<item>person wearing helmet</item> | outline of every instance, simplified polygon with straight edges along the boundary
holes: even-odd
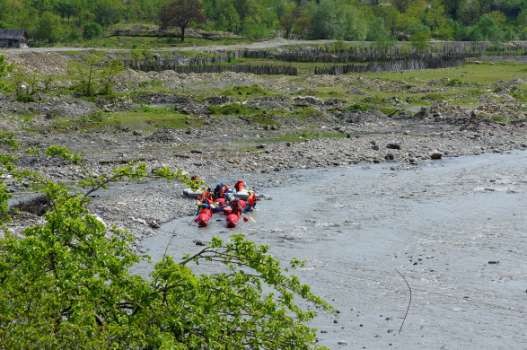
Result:
[[[209,205],[213,203],[213,195],[210,188],[209,188],[203,192],[198,198],[199,201],[203,203],[208,203]]]
[[[236,192],[240,192],[246,189],[246,183],[242,180],[238,180],[235,185],[234,187],[235,187]]]
[[[247,205],[245,209],[245,212],[250,212],[254,210],[256,205],[257,199],[256,195],[254,191],[250,191],[249,194],[247,201]]]
[[[213,216],[213,212],[211,207],[209,203],[205,202],[202,202],[198,207],[198,212],[196,217],[194,221],[197,223],[199,227],[207,227],[209,222]]]

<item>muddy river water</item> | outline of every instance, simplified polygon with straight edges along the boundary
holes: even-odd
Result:
[[[286,262],[295,256],[308,262],[297,274],[318,294],[331,302],[341,312],[336,315],[321,315],[312,323],[319,331],[319,342],[333,349],[527,349],[527,151],[443,160],[409,168],[391,164],[293,172],[284,186],[266,191],[273,199],[260,202],[253,223],[243,224],[238,230],[247,234],[251,240],[270,245],[272,254]],[[164,225],[157,235],[143,239],[141,246],[156,261],[161,257],[172,235],[168,253],[176,257],[199,250],[192,241],[197,239],[205,241],[216,235],[227,238],[229,234],[223,222],[215,222],[205,231],[189,225],[191,218],[183,218]],[[409,290],[397,270],[406,278],[412,288],[413,296],[407,320],[401,333],[399,329],[408,303]],[[147,273],[150,267],[144,264],[136,269],[141,273]]]

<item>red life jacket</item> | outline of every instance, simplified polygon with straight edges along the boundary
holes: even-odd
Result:
[[[202,202],[209,204],[209,205],[212,204],[213,200],[213,196],[211,192],[207,191],[204,191],[199,197],[198,199]]]
[[[248,205],[252,208],[254,208],[256,204],[257,199],[255,194],[254,192],[250,194],[247,201]]]
[[[242,213],[246,206],[247,205],[245,201],[240,199],[237,199],[233,201],[232,200],[231,205],[232,209],[234,213],[238,213],[236,212]]]
[[[233,213],[232,207],[230,206],[225,206],[223,210],[224,215],[226,215],[226,216],[231,214],[232,213]]]

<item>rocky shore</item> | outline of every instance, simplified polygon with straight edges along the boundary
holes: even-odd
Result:
[[[470,118],[461,123],[444,122],[427,113],[418,123],[412,119],[393,119],[366,113],[359,113],[351,117],[355,122],[326,121],[319,126],[320,130],[335,133],[329,138],[273,142],[263,142],[275,135],[277,131],[248,126],[241,126],[233,131],[229,125],[222,126],[215,124],[198,129],[178,130],[159,130],[149,135],[143,135],[136,132],[59,134],[43,136],[27,135],[22,142],[29,144],[63,144],[82,152],[86,159],[82,165],[69,165],[56,159],[26,156],[21,157],[21,164],[40,171],[57,180],[69,182],[79,180],[90,174],[103,174],[111,171],[112,167],[135,161],[147,162],[152,168],[163,165],[184,169],[203,178],[211,184],[217,181],[234,181],[238,178],[244,178],[254,187],[261,190],[278,185],[288,180],[290,170],[311,168],[349,166],[369,163],[392,162],[394,167],[418,166],[426,160],[486,153],[499,153],[510,150],[527,148],[526,125],[522,124],[504,126],[490,123],[473,123]],[[194,209],[194,202],[181,197],[182,185],[157,180],[131,184],[125,183],[112,185],[110,191],[101,190],[95,194],[92,206],[96,213],[109,222],[125,225],[141,235],[152,234],[158,225],[173,218],[191,214]]]
[[[464,83],[453,80],[413,82],[359,76],[283,77],[266,77],[235,73],[187,75],[170,72],[146,73],[125,71],[117,84],[118,97],[86,99],[70,95],[42,94],[35,96],[34,102],[18,102],[11,96],[0,96],[0,127],[14,134],[22,146],[19,151],[20,166],[39,171],[55,180],[72,183],[89,176],[109,173],[113,167],[133,162],[145,162],[152,168],[167,165],[202,177],[210,184],[220,181],[232,182],[239,178],[245,178],[253,188],[264,190],[290,180],[291,170],[389,162],[395,167],[413,167],[430,160],[527,148],[527,112],[524,105],[512,96],[525,84],[520,80],[490,82],[493,91],[489,92],[479,83]],[[126,226],[139,236],[153,234],[159,225],[172,219],[193,213],[195,203],[181,196],[182,185],[152,180],[134,184],[120,183],[95,193],[92,204],[94,211],[108,222]],[[467,91],[473,94],[476,86],[483,91],[476,105],[464,107],[445,100],[431,102],[424,98],[436,98],[440,92],[451,99],[450,89],[460,84],[467,84]],[[76,166],[44,155],[41,151],[51,145],[64,145],[83,156],[83,161]],[[147,119],[155,110],[164,120],[141,120],[141,127],[126,122],[129,114],[144,113]],[[169,117],[162,117],[164,112],[182,122],[175,127]],[[27,191],[23,185],[10,188],[15,193]],[[416,107],[414,96],[418,96],[427,104]],[[33,221],[24,216],[22,221],[26,224]],[[373,96],[377,91],[386,97]]]

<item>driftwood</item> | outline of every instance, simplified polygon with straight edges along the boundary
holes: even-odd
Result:
[[[42,194],[29,194],[18,198],[14,198],[9,201],[9,212],[25,212],[34,214],[40,216],[44,215],[52,205],[48,197]]]

